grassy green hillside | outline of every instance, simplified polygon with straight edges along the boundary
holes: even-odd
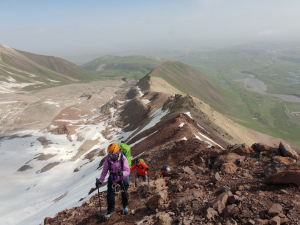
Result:
[[[165,61],[161,60],[163,59],[158,58],[143,56],[126,56],[122,57],[118,56],[107,55],[102,57],[101,57],[83,65],[82,64],[82,68],[86,70],[95,72],[101,77],[118,77],[122,76],[128,79],[140,79]]]
[[[296,59],[295,55],[299,54],[299,48],[291,46],[240,46],[217,51],[193,53],[185,55],[181,55],[173,58],[183,61],[207,76],[221,87],[216,91],[224,94],[220,95],[226,100],[228,104],[225,108],[222,102],[219,106],[209,99],[202,99],[219,112],[239,123],[254,130],[284,139],[297,146],[300,147],[300,103],[294,102],[288,102],[276,97],[251,91],[245,88],[245,85],[240,78],[244,78],[253,76],[256,80],[262,81],[267,88],[267,93],[274,94],[283,94],[286,96],[299,96],[300,92],[300,64]]]
[[[166,62],[151,72],[150,75],[160,77],[181,91],[196,97],[208,103],[214,108],[219,111],[226,110],[227,114],[232,116],[235,115],[231,113],[232,109],[240,107],[240,104],[236,105],[235,103],[229,100],[235,97],[235,93],[230,90],[223,88],[221,84],[212,79],[201,72],[197,70],[192,67],[180,62]]]

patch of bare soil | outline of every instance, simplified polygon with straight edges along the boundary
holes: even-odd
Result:
[[[42,173],[47,171],[60,164],[60,162],[52,162],[54,163],[50,163],[43,167],[40,172]]]
[[[19,172],[25,171],[32,168],[32,167],[28,165],[25,165],[18,169]]]
[[[38,156],[33,159],[41,160],[39,161],[44,161],[49,159],[55,156],[57,154],[48,154],[40,153],[39,156]]]
[[[97,139],[95,140],[86,140],[79,148],[76,154],[70,161],[75,161],[83,155],[88,151],[95,145],[98,144],[99,140]]]
[[[52,142],[48,140],[44,137],[40,137],[36,139],[43,145],[43,148],[49,148],[50,147],[49,144],[54,144]]]

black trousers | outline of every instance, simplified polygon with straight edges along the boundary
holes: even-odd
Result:
[[[142,178],[144,181],[145,182],[149,181],[148,180],[147,175],[144,176],[136,174],[135,179],[135,185],[137,188],[138,182],[140,177],[142,177]]]
[[[108,204],[107,210],[107,214],[109,214],[115,211],[115,191],[112,187],[113,184],[110,177],[109,177],[108,181],[107,190],[107,206]],[[128,204],[128,194],[129,180],[129,176],[123,181],[124,185],[124,188],[123,187],[122,181],[116,182],[121,186],[122,194],[122,204],[124,209]],[[125,188],[125,191],[124,189]]]

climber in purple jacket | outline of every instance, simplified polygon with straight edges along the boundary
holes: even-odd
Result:
[[[114,183],[120,185],[122,192],[123,214],[128,214],[128,195],[127,191],[129,186],[129,178],[130,170],[127,159],[124,154],[123,156],[122,149],[115,142],[109,145],[107,150],[108,152],[99,181],[96,185],[98,188],[102,184],[109,170],[110,173],[108,179],[107,192],[107,213],[104,217],[107,221],[111,215],[114,214],[115,208],[115,195],[114,191],[112,187]]]

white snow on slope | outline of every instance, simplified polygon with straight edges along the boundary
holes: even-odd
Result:
[[[140,95],[141,98],[143,95],[143,93],[142,93],[140,88],[137,86],[138,91]]]
[[[224,148],[217,143],[211,139],[199,132],[197,133],[199,134],[203,137],[207,139],[218,146],[223,149]]]
[[[187,138],[185,137],[180,140],[187,140]]]
[[[154,126],[159,122],[160,122],[163,117],[169,113],[169,109],[168,109],[164,111],[163,112],[162,108],[157,109],[152,115],[151,113],[150,119],[152,119],[149,123],[136,134],[132,137],[131,136],[131,140],[133,138],[140,133],[141,133],[146,130]]]
[[[0,104],[10,104],[18,102],[19,101],[9,101],[5,102],[0,102]]]
[[[141,101],[143,104],[147,104],[151,102],[147,99],[145,98],[142,98],[143,94],[144,95],[141,91],[141,89],[137,86],[138,91],[140,96],[139,96]]]
[[[179,127],[183,127],[185,123],[181,123],[179,126]]]
[[[33,135],[26,137],[16,137],[12,139],[7,138],[0,140],[0,179],[8,182],[0,182],[0,186],[2,193],[0,197],[0,216],[0,224],[8,225],[17,224],[42,224],[45,217],[54,217],[57,212],[76,206],[80,206],[83,202],[78,202],[80,198],[85,197],[85,200],[89,199],[88,192],[94,185],[95,179],[100,177],[101,171],[95,171],[103,157],[97,157],[94,161],[83,166],[81,166],[89,161],[83,158],[88,153],[97,148],[106,148],[109,143],[128,139],[128,138],[140,128],[128,132],[124,132],[119,128],[112,128],[112,140],[106,140],[101,133],[108,125],[108,121],[114,120],[118,115],[119,110],[115,113],[116,109],[112,109],[114,117],[98,123],[81,125],[76,130],[79,135],[72,135],[73,141],[69,141],[65,135],[54,135],[49,133],[45,134],[38,131],[24,131],[18,135],[21,136],[28,134]],[[96,144],[75,162],[69,160],[76,155],[78,149],[83,144],[85,140],[97,140]],[[154,126],[170,111],[168,110],[163,111],[161,107],[150,116],[151,121],[139,133]],[[55,154],[55,156],[45,161],[39,161],[33,158],[37,157],[40,153],[49,154]],[[60,162],[60,164],[45,172],[41,173],[41,170],[46,164]],[[40,137],[44,137],[49,141],[47,149],[36,139]],[[26,164],[33,167],[21,172],[17,170]],[[81,168],[77,173],[72,172],[77,168]],[[66,122],[79,122],[77,121],[67,120]],[[102,192],[107,187],[102,187]],[[133,145],[138,144],[140,140]],[[64,196],[59,200],[60,196]]]
[[[0,224],[42,224],[44,218],[48,216],[54,217],[56,213],[65,209],[81,205],[83,202],[78,202],[80,198],[85,197],[85,200],[89,199],[88,192],[94,185],[95,179],[100,177],[101,171],[95,171],[103,157],[98,157],[92,162],[80,168],[79,172],[73,173],[74,169],[79,167],[89,161],[87,159],[83,160],[84,156],[74,162],[70,161],[84,141],[76,141],[70,142],[65,135],[58,135],[46,134],[35,131],[28,131],[19,135],[31,134],[32,136],[22,138],[18,137],[11,139],[7,138],[0,140],[0,179],[7,181],[0,183],[2,194],[0,197],[1,206],[0,204]],[[97,124],[83,125],[77,130],[82,139],[87,140],[98,140],[97,144],[92,147],[86,154],[97,148],[106,148],[109,143],[114,142],[118,142],[127,138],[136,130],[128,132],[124,132],[119,128],[113,128],[114,132],[112,140],[106,140],[100,132],[106,128],[108,120]],[[38,153],[51,154],[57,154],[47,161],[40,161],[33,159]],[[60,164],[45,172],[41,173],[40,171],[46,164],[60,161]],[[48,148],[44,148],[37,139],[41,135],[51,142]],[[26,164],[33,167],[22,172],[17,172],[17,170]],[[57,201],[54,200],[64,195],[66,196]],[[100,190],[106,190],[105,186]],[[77,140],[77,135],[74,139]]]
[[[183,113],[187,115],[192,119],[193,119],[190,112],[185,112],[187,113]]]
[[[50,101],[45,101],[44,103],[51,105],[55,105],[56,107],[60,107],[60,105],[58,103]]]
[[[141,101],[143,104],[147,104],[151,102],[147,99],[141,99]]]
[[[196,138],[200,140],[201,141],[203,141],[200,137],[195,134],[194,134]]]

